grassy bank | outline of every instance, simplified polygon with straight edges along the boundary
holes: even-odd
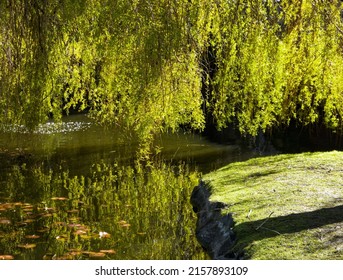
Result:
[[[216,171],[205,175],[204,180],[209,182],[213,188],[211,200],[224,202],[230,205],[227,211],[232,213],[236,223],[235,228],[238,237],[237,250],[245,250],[247,258],[256,259],[343,259],[343,152],[335,152],[309,153],[290,155],[280,155],[253,159],[243,162],[231,164]]]

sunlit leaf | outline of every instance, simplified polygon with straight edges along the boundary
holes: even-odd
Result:
[[[74,257],[77,256],[82,255],[82,252],[70,252],[69,254]]]
[[[20,248],[27,249],[31,249],[36,247],[36,244],[21,244],[17,246]]]
[[[102,238],[108,238],[112,236],[108,233],[106,232],[99,232],[99,237]]]
[[[83,239],[89,239],[94,238],[90,235],[82,234],[78,235]]]
[[[33,219],[26,219],[22,222],[27,223],[32,223],[36,221]]]
[[[5,218],[0,218],[0,224],[11,224],[11,221],[9,219]]]
[[[107,249],[109,250],[100,250],[101,253],[110,254],[115,254],[116,252],[116,251],[112,249]]]
[[[84,230],[78,229],[80,230],[77,230],[73,233],[76,235],[84,235],[88,233]]]
[[[127,223],[123,223],[125,224],[120,224],[120,226],[125,228],[126,227],[127,228],[131,226],[131,224]]]
[[[54,216],[50,213],[45,213],[47,214],[42,215],[42,217],[46,218]]]
[[[60,235],[56,237],[57,240],[62,241],[66,241],[68,238],[68,236],[66,235]]]
[[[61,256],[54,258],[57,260],[72,260],[74,257],[75,256],[69,253],[68,253],[66,254],[65,254]]]
[[[75,223],[79,221],[80,219],[80,217],[69,217],[68,219],[71,223]]]
[[[105,253],[99,252],[89,252],[89,257],[92,258],[103,258],[107,255]]]
[[[11,203],[2,203],[4,204],[0,204],[0,211],[4,211],[12,209],[15,207],[15,204]]]
[[[26,235],[25,238],[30,239],[37,239],[41,237],[37,235],[36,235]]]
[[[69,199],[66,197],[52,197],[51,200],[64,201]]]
[[[29,212],[33,210],[34,209],[33,205],[26,205],[22,207],[23,211],[25,212]]]
[[[37,232],[41,233],[48,232],[50,230],[47,226],[47,228],[42,228],[37,230]]]
[[[79,224],[71,223],[73,224],[68,224],[68,227],[71,228],[78,228],[82,226],[83,225]]]
[[[80,225],[76,227],[75,228],[75,229],[80,230],[89,231],[89,230],[88,226],[84,225]]]
[[[15,258],[11,255],[0,255],[0,260],[12,260]]]
[[[77,256],[83,254],[83,251],[80,249],[69,249],[69,254],[73,256]]]

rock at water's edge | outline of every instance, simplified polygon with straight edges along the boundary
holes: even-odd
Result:
[[[191,202],[194,211],[197,215],[196,234],[197,240],[212,259],[219,260],[241,259],[241,256],[232,250],[236,240],[233,228],[234,223],[231,214],[222,215],[221,210],[228,206],[221,202],[210,202],[209,199],[211,193],[211,189],[209,185],[202,181],[200,181],[199,185],[194,188],[191,197]]]

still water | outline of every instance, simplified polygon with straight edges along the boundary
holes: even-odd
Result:
[[[220,145],[212,143],[197,135],[179,133],[160,136],[156,143],[161,152],[146,164],[137,164],[135,160],[136,143],[120,137],[119,132],[98,126],[84,116],[71,116],[64,119],[63,124],[46,123],[30,133],[22,127],[6,127],[0,134],[0,258],[5,259],[177,259],[208,259],[196,240],[194,231],[196,219],[189,201],[191,192],[203,173],[208,172],[227,163],[252,157],[252,153],[234,145]]]

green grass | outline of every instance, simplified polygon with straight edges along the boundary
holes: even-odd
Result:
[[[343,152],[332,151],[334,152],[292,154],[256,158],[243,162],[233,163],[214,172],[205,175],[204,179],[213,187],[211,200],[224,202],[230,205],[227,211],[233,214],[238,241],[235,250],[245,250],[247,258],[256,259],[343,259]]]

